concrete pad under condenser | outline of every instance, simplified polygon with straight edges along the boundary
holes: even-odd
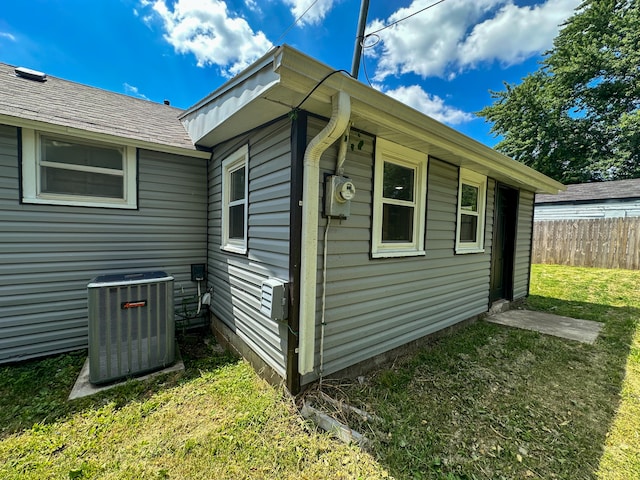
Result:
[[[541,312],[525,310],[510,310],[505,312],[489,316],[484,319],[489,322],[519,328],[535,331],[545,334],[555,336],[589,344],[593,344],[596,340],[602,328],[603,324],[599,322],[572,318]]]
[[[67,400],[72,400],[84,397],[122,385],[131,379],[136,381],[148,379],[159,375],[174,372],[185,371],[184,363],[176,347],[176,359],[174,364],[163,369],[152,372],[142,376],[125,378],[119,382],[102,385],[95,385],[89,382],[89,378],[90,366],[88,357],[83,366],[70,394]]]

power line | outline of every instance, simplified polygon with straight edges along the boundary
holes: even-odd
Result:
[[[365,75],[367,82],[371,88],[374,88],[368,74],[366,66],[366,56],[363,56],[362,61],[363,71]]]
[[[283,38],[289,33],[291,29],[295,27],[300,21],[319,0],[314,0],[298,18],[296,19],[274,43],[274,45],[278,45]]]
[[[344,73],[350,76],[350,72],[343,69],[335,70],[326,75],[323,79],[318,82],[313,88],[304,98],[293,110],[299,110],[300,108],[306,101],[327,79],[335,74],[340,73]]]
[[[383,27],[375,31],[368,33],[365,37],[371,36],[402,22],[425,11],[442,3],[447,0],[440,0],[436,2],[409,15]]]

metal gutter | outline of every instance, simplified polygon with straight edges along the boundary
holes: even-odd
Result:
[[[351,97],[354,124],[358,124],[357,119],[364,119],[397,136],[406,137],[412,148],[418,148],[414,139],[423,144],[422,150],[428,150],[429,146],[444,150],[459,158],[462,166],[478,170],[485,169],[487,174],[492,171],[529,187],[538,192],[556,193],[566,188],[562,184],[486,146],[408,106],[345,75],[337,75],[328,79],[314,95],[317,100],[328,103],[329,98],[337,91],[343,91]],[[328,73],[332,71],[331,68],[285,45],[277,50],[274,56],[274,68],[280,77],[280,85],[301,93],[306,92]]]

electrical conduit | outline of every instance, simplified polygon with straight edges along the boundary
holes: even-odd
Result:
[[[350,96],[341,91],[332,97],[332,114],[329,122],[321,132],[311,140],[305,151],[304,160],[302,215],[302,245],[303,251],[301,268],[300,291],[300,320],[298,369],[300,374],[304,374],[312,372],[314,368],[315,346],[316,297],[317,287],[318,221],[319,202],[320,160],[322,153],[331,146],[334,142],[342,137],[349,123],[351,111]]]

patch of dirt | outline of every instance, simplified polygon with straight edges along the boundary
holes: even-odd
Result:
[[[184,358],[188,358],[192,360],[202,359],[211,355],[212,351],[216,353],[221,353],[225,351],[218,345],[212,334],[202,328],[201,330],[193,331],[188,333],[178,334],[177,339],[181,354]]]

